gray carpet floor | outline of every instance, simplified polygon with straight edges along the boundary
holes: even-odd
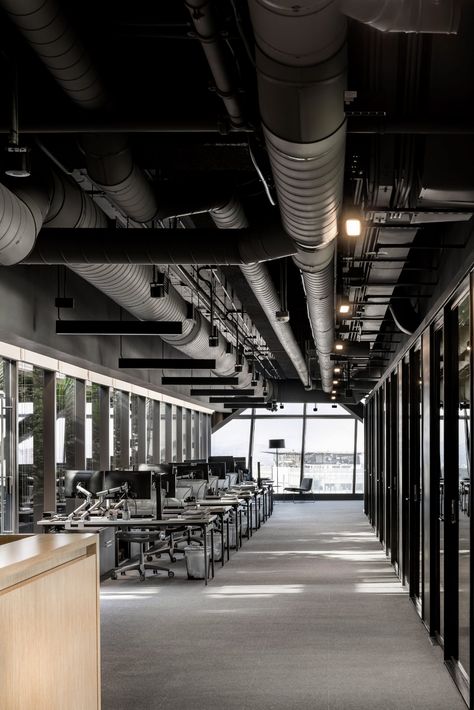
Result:
[[[131,576],[102,584],[101,594],[103,710],[255,710],[465,710],[465,706],[442,662],[441,649],[433,647],[407,595],[403,590],[362,512],[361,502],[276,503],[273,516],[216,575],[207,588],[199,581],[187,581],[183,561],[175,563],[176,577],[152,576],[142,583]]]

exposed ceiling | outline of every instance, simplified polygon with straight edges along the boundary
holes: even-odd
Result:
[[[94,133],[124,135],[135,160],[155,194],[159,210],[146,226],[196,230],[197,236],[221,226],[210,211],[236,196],[251,230],[275,226],[281,233],[279,196],[262,129],[255,62],[255,39],[247,2],[236,0],[202,3],[212,13],[218,45],[226,63],[243,117],[240,126],[229,118],[229,97],[218,91],[186,2],[160,0],[156,3],[76,0],[58,4],[75,32],[80,37],[103,84],[105,98],[97,110],[85,110],[70,99],[11,21],[0,22],[1,61],[0,67],[4,98],[11,95],[12,65],[18,67],[20,145],[32,147],[32,175],[43,160],[55,163],[55,169],[75,179],[119,227],[142,227],[145,220],[131,218],[92,180],[82,138]],[[342,367],[337,397],[340,402],[359,402],[387,366],[401,338],[416,327],[437,287],[445,253],[463,246],[452,239],[452,224],[469,219],[474,212],[474,127],[472,123],[474,59],[472,48],[474,9],[471,4],[444,0],[447,11],[462,10],[458,34],[384,32],[352,19],[347,20],[347,90],[343,97],[347,124],[343,197],[337,216],[340,223],[352,209],[365,220],[362,236],[351,240],[339,232],[334,265],[334,339],[343,343],[343,351],[332,350],[331,362]],[[235,345],[235,322],[225,312],[238,311],[235,318],[254,344],[245,353],[269,381],[298,379],[295,364],[238,265],[214,265],[215,291],[222,317],[217,328]],[[302,274],[290,257],[266,262],[265,268],[282,306],[290,315],[289,326],[309,371],[312,399],[327,399],[331,391],[321,392],[321,345],[308,318]],[[165,270],[179,294],[209,316],[209,271],[178,263]],[[0,106],[0,126],[6,146],[13,122],[7,100]],[[350,302],[349,312],[341,317],[336,312],[342,299]],[[316,0],[302,4],[303,10],[322,4]],[[0,8],[16,5],[10,0],[1,0]],[[273,3],[288,12],[291,3]]]

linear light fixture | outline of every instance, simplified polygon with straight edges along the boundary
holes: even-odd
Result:
[[[173,358],[119,358],[119,368],[127,368],[162,369],[166,368],[177,369],[214,369],[216,366],[216,359],[195,359]]]
[[[208,398],[210,403],[235,403],[236,400],[241,403],[243,402],[249,405],[253,403],[264,403],[265,401],[264,397],[246,398],[238,397],[240,398],[224,397],[212,397]]]
[[[56,320],[56,333],[66,335],[130,335],[151,336],[165,334],[182,334],[182,329],[183,325],[181,321],[125,321],[99,320],[95,321],[91,320]]]
[[[181,377],[162,377],[161,381],[163,385],[210,385],[208,386],[217,385],[239,385],[238,377],[200,377],[185,376]]]
[[[190,396],[231,396],[235,395],[252,396],[254,395],[254,389],[235,389],[231,390],[225,389],[209,389],[205,388],[203,389],[192,389],[190,392]]]
[[[262,409],[266,409],[271,412],[271,403],[252,403],[236,401],[231,402],[222,404],[225,408],[238,409],[245,409],[249,408]]]

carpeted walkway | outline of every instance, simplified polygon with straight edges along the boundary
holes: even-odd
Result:
[[[317,710],[465,710],[464,704],[442,662],[441,649],[431,646],[430,640],[363,515],[360,502],[276,503],[273,517],[243,547],[206,587],[199,581],[186,581],[183,562],[176,563],[176,579],[150,577],[143,584],[132,578],[106,582],[102,588],[102,668],[103,710]]]

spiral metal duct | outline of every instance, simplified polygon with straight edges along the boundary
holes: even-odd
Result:
[[[97,186],[106,193],[113,202],[127,215],[138,222],[150,222],[158,212],[158,204],[152,188],[142,171],[135,163],[129,147],[127,137],[119,134],[88,134],[82,137],[81,144],[85,154],[88,174]]]
[[[102,84],[89,58],[85,48],[74,32],[56,0],[1,0],[1,5],[7,13],[9,17],[26,39],[52,75],[68,96],[83,108],[90,109],[100,108],[104,102],[104,94]]]
[[[276,314],[281,308],[281,304],[265,263],[254,263],[252,264],[240,264],[240,268],[248,283],[266,315],[268,320],[281,344],[288,355],[305,388],[309,385],[309,374],[304,357],[295,339],[290,324],[277,321]],[[210,214],[216,226],[221,229],[244,229],[249,226],[242,206],[239,200],[234,196],[222,208],[211,210]]]
[[[64,14],[58,0],[0,0],[0,4],[64,91],[76,103],[86,109],[100,109],[106,106],[106,95],[91,58]],[[147,222],[157,214],[158,206],[153,191],[141,169],[135,164],[125,135],[93,135],[84,136],[83,144],[88,172],[91,178],[125,214],[140,222]]]
[[[72,270],[108,296],[138,319],[149,320],[179,320],[183,322],[183,334],[162,336],[163,340],[187,355],[199,358],[216,358],[216,373],[221,376],[234,373],[236,361],[235,354],[227,352],[227,341],[220,334],[217,348],[209,347],[210,324],[198,313],[194,320],[186,320],[187,303],[171,285],[166,297],[159,299],[150,298],[149,285],[152,280],[152,266],[109,264],[87,264],[70,266]],[[105,216],[77,184],[68,181],[61,176],[53,172],[47,189],[22,181],[18,195],[0,184],[0,264],[7,265],[18,263],[31,248],[42,225],[53,227],[104,228],[107,223]],[[243,387],[250,383],[251,375],[247,371],[239,379],[239,386]]]
[[[407,32],[452,34],[457,33],[460,20],[460,0],[341,0],[341,9],[344,14],[384,32]]]
[[[323,390],[327,392],[332,389],[333,367],[330,357],[334,340],[334,284],[333,265],[334,241],[338,231],[337,223],[342,197],[346,129],[343,98],[346,80],[346,22],[337,1],[311,0],[295,5],[285,0],[249,0],[249,7],[256,40],[256,61],[260,110],[284,228],[294,240],[298,250],[293,259],[302,272],[309,316],[319,362]]]

